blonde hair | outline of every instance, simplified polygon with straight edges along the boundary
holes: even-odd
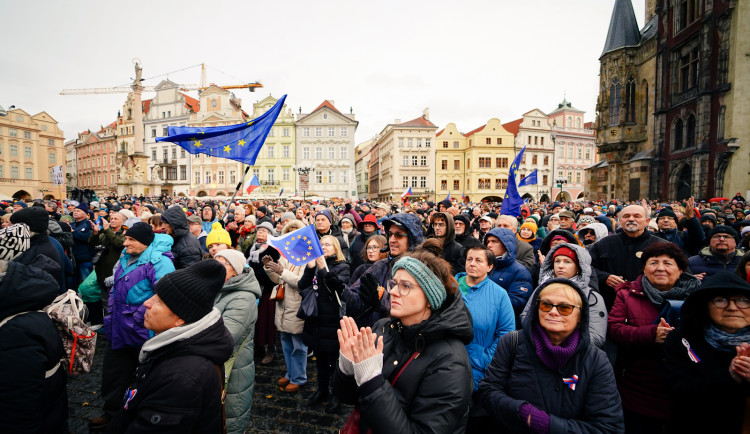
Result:
[[[333,245],[336,252],[336,259],[339,261],[344,261],[345,259],[338,240],[336,237],[330,235],[326,235],[321,238],[320,241],[326,240],[330,240]]]
[[[575,289],[569,285],[562,283],[552,283],[547,286],[541,290],[537,297],[540,300],[548,290],[562,289],[565,295],[570,301],[572,305],[583,307],[582,299],[580,293]]]

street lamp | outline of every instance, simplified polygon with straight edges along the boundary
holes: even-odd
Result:
[[[560,188],[560,191],[558,196],[561,201],[564,197],[563,193],[564,191],[563,187],[568,181],[564,178],[559,178],[561,179],[556,179],[555,183],[556,183],[558,188]]]

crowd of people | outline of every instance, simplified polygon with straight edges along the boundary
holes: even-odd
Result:
[[[355,404],[343,432],[532,432],[605,432],[656,433],[694,431],[739,432],[750,427],[750,269],[750,205],[739,195],[721,202],[589,202],[523,204],[519,216],[502,215],[500,204],[416,201],[371,203],[363,200],[316,202],[294,200],[221,202],[181,197],[115,197],[88,202],[24,201],[0,204],[0,408],[0,432],[67,432],[66,370],[54,370],[65,350],[48,316],[38,311],[69,288],[76,289],[87,307],[86,320],[106,341],[100,385],[104,413],[89,422],[92,432],[245,432],[251,422],[256,363],[267,365],[282,356],[287,373],[276,381],[281,392],[292,394],[314,386],[309,404],[339,414],[342,404]],[[269,244],[269,240],[313,225],[324,254],[299,267]],[[315,359],[316,384],[308,384],[307,363]]]

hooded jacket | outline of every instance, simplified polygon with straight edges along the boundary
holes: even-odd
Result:
[[[165,275],[175,270],[171,257],[172,238],[164,234],[155,234],[154,240],[138,257],[134,262],[129,264],[132,255],[125,253],[121,256],[114,274],[114,283],[110,291],[107,314],[104,319],[103,329],[114,350],[127,347],[140,347],[150,336],[143,322],[146,309],[143,302],[154,295],[154,288],[157,281]]]
[[[141,351],[134,381],[127,393],[123,410],[117,414],[108,427],[109,432],[120,433],[124,432],[153,433],[175,432],[186,433],[222,433],[221,384],[223,380],[216,368],[221,367],[232,353],[232,337],[222,321],[221,314],[215,309],[198,321],[164,331],[148,341]]]
[[[205,205],[200,209],[201,215],[201,219],[203,220],[202,216],[203,212],[203,211],[207,206],[211,211],[211,217],[209,221],[205,221],[205,219],[202,223],[202,227],[203,231],[207,234],[212,230],[212,227],[213,223],[218,221],[217,217],[216,216],[216,210],[210,205]]]
[[[577,235],[579,240],[583,243],[584,237],[580,232],[584,230],[593,229],[595,237],[595,242],[589,245],[583,245],[589,250],[593,244],[600,241],[609,234],[605,225],[597,222],[598,223],[592,223],[578,230]]]
[[[383,336],[383,372],[357,388],[354,376],[347,376],[337,368],[333,380],[333,391],[345,404],[359,403],[361,414],[360,430],[365,433],[369,427],[375,433],[405,433],[420,432],[443,433],[464,433],[472,389],[472,378],[470,362],[465,348],[473,339],[471,318],[460,294],[449,295],[441,308],[425,321],[409,327],[405,326],[396,318],[383,318],[372,327],[377,336]],[[416,350],[420,353],[404,370],[393,387],[390,383]]]
[[[389,314],[389,292],[384,290],[380,307],[376,313],[373,308],[364,304],[359,295],[361,278],[345,288],[342,293],[343,300],[347,305],[347,315],[353,317],[359,326],[370,326],[379,319]],[[393,221],[406,228],[409,251],[424,242],[424,236],[419,217],[413,214],[403,213],[398,213],[382,223],[386,226],[385,233]],[[392,278],[391,269],[396,258],[390,256],[375,262],[362,276],[369,274],[374,275],[380,287],[387,287],[387,282]]]
[[[31,236],[29,249],[14,260],[28,265],[36,266],[37,257],[40,255],[46,256],[59,266],[50,266],[47,270],[58,283],[58,287],[64,292],[64,263],[58,251],[51,241],[47,233],[36,233]]]
[[[464,247],[465,250],[473,246],[481,245],[482,243],[476,238],[472,234],[471,225],[469,216],[463,213],[459,213],[454,219],[454,232],[455,230],[455,221],[460,220],[464,223],[465,227],[464,233],[460,235],[456,235],[455,240]]]
[[[575,244],[561,243],[552,248],[542,264],[540,270],[539,283],[540,287],[534,290],[521,315],[522,321],[529,311],[535,308],[534,304],[541,286],[547,281],[555,278],[554,271],[554,252],[561,247],[566,247],[575,251],[581,273],[570,278],[581,290],[586,296],[589,312],[589,325],[590,339],[593,345],[602,348],[606,340],[607,322],[607,313],[603,299],[598,292],[598,282],[591,266],[591,258],[586,249]]]
[[[750,285],[731,273],[722,271],[712,278],[704,279],[702,286],[686,299],[681,310],[681,327],[669,334],[664,345],[665,354],[666,376],[670,389],[672,415],[668,424],[668,431],[674,433],[699,432],[742,433],[744,407],[746,400],[750,398],[750,388],[746,382],[738,384],[729,376],[729,366],[736,353],[717,350],[706,342],[704,329],[710,324],[707,306],[709,300],[716,295],[743,295],[750,298]],[[695,355],[698,361],[694,360],[688,352],[687,344]],[[699,414],[716,415],[715,417],[694,417]]]
[[[251,413],[251,407],[255,376],[254,349],[253,337],[255,332],[255,326],[258,316],[257,300],[261,298],[261,289],[253,271],[248,269],[245,273],[228,279],[217,296],[214,306],[221,313],[223,322],[233,339],[233,348],[232,353],[236,357],[230,374],[227,389],[225,410],[228,432],[243,432],[250,425]]]
[[[713,252],[710,247],[705,247],[699,251],[699,255],[691,256],[688,260],[691,271],[696,274],[706,273],[706,277],[710,277],[720,271],[724,271],[735,272],[744,254],[742,250],[737,249],[729,255],[730,259],[726,261]]]
[[[543,240],[540,247],[540,251],[542,255],[547,256],[550,250],[550,246],[553,238],[557,236],[563,236],[568,244],[574,244],[578,245],[578,241],[573,234],[569,231],[562,229],[555,229],[557,230],[550,231],[547,235]]]
[[[605,353],[589,342],[589,310],[582,308],[580,325],[581,337],[573,355],[561,369],[556,371],[547,367],[538,356],[532,330],[539,321],[539,309],[532,309],[523,321],[523,329],[519,332],[517,349],[513,350],[508,334],[500,339],[497,350],[479,387],[479,401],[503,428],[505,432],[529,432],[528,426],[518,417],[521,404],[528,403],[549,414],[549,433],[578,432],[583,433],[624,432],[624,419],[611,365]],[[583,305],[587,304],[585,293],[572,282],[566,279],[552,279],[540,286],[540,290],[552,283],[567,283],[581,294]],[[574,389],[566,385],[562,380],[573,378],[574,374],[577,378]]]
[[[705,234],[698,218],[694,216],[692,219],[684,219],[680,222],[685,225],[686,231],[677,228],[669,230],[658,230],[654,235],[673,243],[682,249],[686,256],[695,255],[704,243],[705,238]]]
[[[516,317],[520,314],[526,304],[532,289],[531,275],[525,267],[516,261],[516,247],[517,239],[512,230],[501,228],[494,228],[489,231],[485,237],[484,243],[487,244],[487,236],[493,236],[499,239],[501,243],[505,246],[506,254],[502,257],[498,257],[493,268],[489,274],[490,279],[506,290],[510,298]]]
[[[471,343],[466,346],[472,369],[474,389],[478,388],[479,382],[484,376],[485,372],[495,353],[498,339],[507,333],[516,329],[515,317],[510,300],[506,292],[488,277],[475,286],[469,287],[469,292],[461,295],[471,314],[474,337]],[[467,278],[464,271],[455,276],[457,281]]]
[[[0,322],[12,315],[20,314],[0,326],[0,415],[0,433],[67,433],[67,423],[68,409],[65,370],[58,367],[65,353],[62,342],[53,321],[43,312],[36,312],[51,303],[59,293],[59,286],[51,276],[35,267],[12,261],[7,263],[7,270],[0,278]],[[47,379],[44,373],[58,366],[57,371]]]
[[[182,209],[176,206],[167,209],[162,215],[162,220],[171,225],[174,232],[173,236],[174,240],[172,247],[172,252],[174,256],[174,263],[175,269],[180,269],[185,268],[201,260],[202,252],[198,239],[191,233],[190,233],[186,215]]]
[[[455,240],[455,228],[452,215],[444,212],[438,212],[432,215],[432,219],[438,217],[442,217],[446,223],[446,234],[443,240],[443,245],[442,258],[448,262],[451,266],[451,271],[453,275],[464,272],[465,270],[465,250],[463,246]]]

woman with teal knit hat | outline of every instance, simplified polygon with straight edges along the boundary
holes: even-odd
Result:
[[[340,350],[338,367],[333,380],[334,393],[345,403],[358,404],[360,432],[387,433],[407,431],[441,433],[463,432],[473,389],[472,371],[465,345],[471,343],[473,336],[472,319],[458,289],[458,283],[452,275],[450,265],[440,257],[441,245],[438,240],[430,239],[415,250],[407,253],[395,261],[387,288],[390,294],[390,318],[383,318],[370,327],[358,329],[353,318],[343,317],[338,335]],[[351,415],[346,424],[355,424],[355,418]]]

